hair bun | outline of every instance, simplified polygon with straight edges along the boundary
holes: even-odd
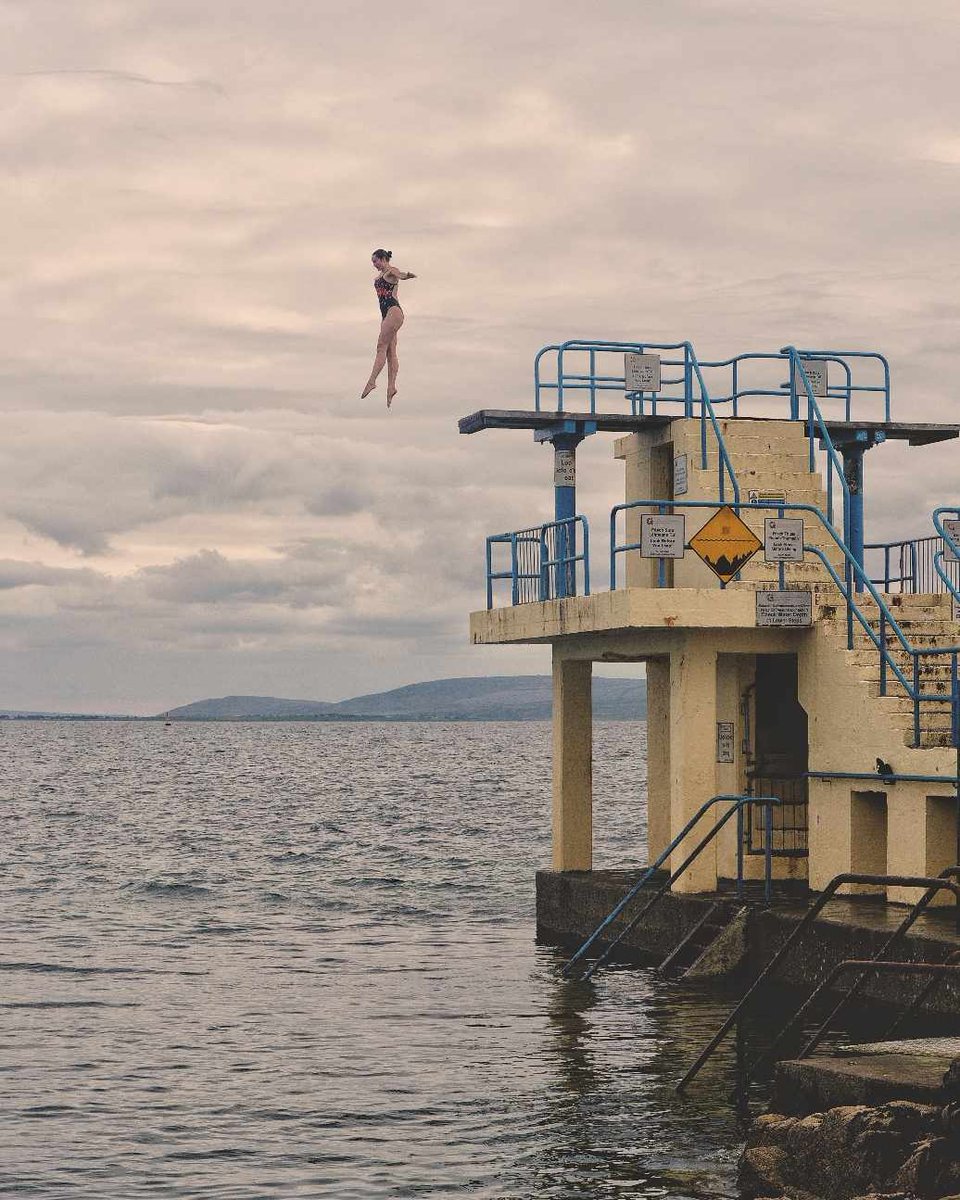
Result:
[[[392,251],[388,249],[385,253],[386,258],[389,260],[392,258]]]

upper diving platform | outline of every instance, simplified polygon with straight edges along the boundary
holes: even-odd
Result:
[[[623,434],[652,430],[664,427],[673,419],[684,415],[680,412],[648,414],[584,412],[575,410],[524,410],[480,409],[459,420],[458,426],[460,434],[472,434],[489,429],[546,431],[568,426],[564,431],[584,435],[596,432]],[[864,430],[876,440],[903,440],[913,447],[950,440],[960,436],[960,424],[880,421],[858,421],[836,420],[824,417],[824,425],[831,434],[841,436]],[[752,419],[777,419],[772,417],[756,417]]]
[[[811,434],[826,431],[841,442],[860,441],[872,445],[896,439],[917,447],[960,437],[960,424],[894,421],[891,410],[890,368],[886,357],[877,352],[804,349],[788,346],[776,351],[747,352],[722,359],[700,358],[689,341],[662,343],[572,339],[542,347],[534,358],[534,408],[481,409],[459,420],[460,433],[471,434],[486,429],[530,429],[541,440],[549,440],[554,432],[583,437],[595,432],[626,433],[655,430],[677,417],[697,417],[706,422],[732,418],[793,420],[811,425]]]

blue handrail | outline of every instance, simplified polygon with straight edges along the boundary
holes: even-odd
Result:
[[[640,877],[590,935],[563,967],[562,974],[566,977],[600,937],[625,910],[699,822],[712,806],[722,803],[734,804],[711,828],[695,849],[671,875],[671,881],[684,871],[736,812],[738,818],[738,833],[737,880],[738,896],[743,890],[743,837],[742,810],[748,804],[764,805],[766,813],[765,836],[765,892],[768,902],[771,896],[772,876],[772,806],[782,804],[781,798],[749,796],[742,794],[721,794],[706,800],[654,862],[646,867]],[[601,962],[605,960],[632,926],[624,928],[607,948]]]
[[[576,564],[583,563],[583,595],[590,595],[589,523],[583,515],[486,537],[486,586],[488,611],[494,607],[494,582],[509,581],[511,585],[511,605],[577,595]],[[497,544],[510,546],[510,563],[508,569],[495,572],[493,564],[494,548]],[[582,550],[578,550],[577,528],[582,531]],[[551,537],[554,545],[552,556],[550,547]]]
[[[815,505],[758,501],[729,506],[737,510],[775,510],[779,512],[808,512],[819,521],[843,556],[845,581],[840,576],[822,551],[816,547],[804,545],[803,549],[819,558],[847,605],[848,648],[853,649],[854,618],[860,624],[879,653],[881,670],[880,681],[881,694],[886,694],[886,671],[891,670],[914,704],[914,736],[916,745],[920,743],[920,702],[950,702],[955,743],[960,725],[960,685],[958,681],[960,645],[933,648],[913,646],[877,589],[822,511]],[[951,693],[925,693],[920,686],[920,659],[942,656],[951,668]],[[644,499],[616,505],[611,511],[610,590],[616,590],[616,555],[639,548],[637,543],[616,544],[616,516],[619,512],[641,507],[662,509],[666,502],[661,499]],[[913,661],[913,681],[909,682],[886,646],[888,630]],[[880,629],[877,633],[859,607],[855,596],[865,589],[878,608]],[[717,508],[719,503],[716,499],[699,501],[672,500],[668,503],[675,508]]]
[[[796,381],[798,377],[804,388],[807,399],[807,417],[809,456],[809,469],[812,473],[816,467],[814,438],[819,437],[826,454],[827,464],[826,477],[827,515],[830,522],[834,526],[833,489],[834,473],[839,481],[844,503],[843,542],[848,545],[850,540],[849,516],[850,506],[850,494],[842,463],[827,429],[800,352],[790,345],[782,349],[790,365],[790,387],[792,420],[798,418],[798,406],[796,392]],[[806,358],[817,357],[812,353],[807,353]]]
[[[692,415],[692,376],[688,350],[690,342],[655,343],[588,339],[571,339],[542,347],[534,358],[535,408],[542,411],[542,392],[557,392],[558,410],[564,411],[564,392],[583,390],[590,392],[590,411],[595,412],[598,392],[615,391],[629,399],[633,415],[644,415],[648,399],[652,416],[660,407],[683,404],[685,417]],[[843,401],[845,421],[852,420],[853,395],[880,395],[883,403],[883,421],[890,421],[890,370],[888,360],[876,351],[797,350],[801,358],[840,366],[844,376],[843,384],[829,384],[826,399]],[[749,398],[769,398],[782,400],[786,391],[796,408],[796,391],[792,380],[772,386],[743,386],[744,369],[751,364],[786,361],[787,355],[781,352],[747,352],[721,359],[700,359],[700,366],[711,373],[730,372],[729,391],[710,387],[714,408],[729,404],[733,416],[739,416],[739,401]],[[598,373],[598,356],[617,353],[643,353],[652,351],[667,353],[682,351],[682,357],[661,359],[662,368],[679,368],[679,374],[664,376],[660,394],[628,391],[623,373]],[[882,368],[883,382],[879,385],[855,383],[849,359],[877,363]],[[544,380],[541,364],[547,354],[556,354],[556,380]],[[564,359],[571,354],[588,355],[585,370],[567,371]],[[790,419],[800,419],[795,410]],[[679,386],[679,393],[671,393],[671,389]]]

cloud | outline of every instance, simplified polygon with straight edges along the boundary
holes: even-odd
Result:
[[[458,436],[456,418],[481,407],[530,408],[535,349],[565,336],[694,341],[706,358],[792,344],[883,349],[893,361],[896,415],[955,421],[957,137],[952,123],[958,14],[943,0],[910,12],[889,0],[779,7],[748,0],[603,0],[590,11],[534,0],[521,11],[501,0],[466,10],[428,0],[404,4],[196,3],[75,5],[36,0],[0,10],[0,139],[7,175],[0,216],[8,233],[0,292],[6,356],[0,376],[0,577],[10,706],[56,707],[64,695],[102,707],[159,707],[203,693],[257,691],[331,698],[436,674],[540,669],[542,652],[478,650],[466,646],[466,611],[482,603],[484,535],[539,522],[552,514],[550,452],[523,435]],[[954,450],[885,448],[867,458],[869,536],[924,532],[930,505],[953,495]],[[419,275],[405,287],[399,398],[388,417],[381,390],[359,403],[378,328],[368,256],[380,244]],[[580,500],[598,532],[623,486],[609,438],[594,438],[580,450]],[[390,70],[379,69],[373,46],[389,47]]]

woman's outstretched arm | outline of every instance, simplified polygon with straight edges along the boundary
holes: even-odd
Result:
[[[413,272],[405,271],[391,264],[384,269],[384,274],[394,276],[400,280],[413,279],[417,277]]]

